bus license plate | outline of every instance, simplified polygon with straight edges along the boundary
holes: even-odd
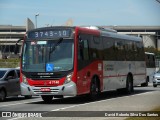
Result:
[[[49,88],[41,88],[42,93],[43,92],[48,92],[52,90]]]

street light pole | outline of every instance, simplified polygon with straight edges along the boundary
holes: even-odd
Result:
[[[36,14],[35,15],[35,26],[37,29],[37,16],[39,16],[39,13],[38,13]]]

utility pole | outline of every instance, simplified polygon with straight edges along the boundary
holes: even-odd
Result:
[[[37,16],[39,16],[39,13],[38,13],[36,14],[35,15],[35,28],[37,28]]]

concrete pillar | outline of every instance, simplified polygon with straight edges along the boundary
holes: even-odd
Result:
[[[152,47],[156,48],[156,43],[155,36],[153,35],[142,35],[143,43],[144,43],[144,47]]]
[[[160,39],[158,39],[157,42],[157,48],[160,52]]]
[[[34,23],[28,18],[27,17],[26,26],[26,31],[31,30],[35,28]]]

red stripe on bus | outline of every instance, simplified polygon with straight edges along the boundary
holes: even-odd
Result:
[[[105,78],[118,77],[123,77],[128,75],[110,75],[108,76],[102,76]],[[141,74],[134,74],[132,75],[136,76],[139,75],[137,76],[142,75],[147,75],[143,73]]]

